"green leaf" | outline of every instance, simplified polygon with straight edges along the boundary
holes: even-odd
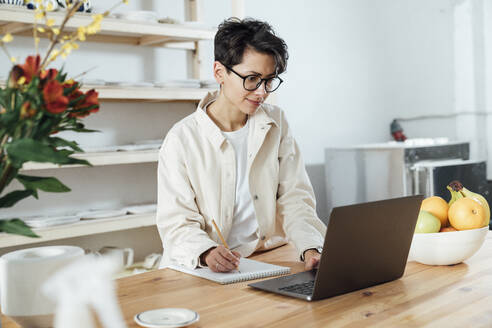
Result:
[[[41,190],[47,192],[67,192],[71,190],[71,189],[62,183],[57,179],[53,177],[42,177],[28,176],[19,174],[16,178],[19,182],[23,184],[26,189],[37,190]]]
[[[39,162],[48,162],[58,164],[76,164],[91,165],[87,161],[69,157],[74,152],[66,150],[62,150],[58,151],[53,148],[33,139],[25,138],[16,140],[11,143],[7,144],[5,148],[9,158],[14,166],[20,168],[22,164],[28,161]]]
[[[82,152],[84,151],[79,146],[78,148],[78,143],[74,141],[70,141],[57,137],[49,137],[45,139],[47,140],[47,141],[51,146],[58,147],[69,147],[75,151]]]
[[[75,109],[77,110],[73,110],[70,112],[75,113],[85,112],[87,111],[101,107],[98,105],[91,105],[86,107]]]
[[[17,218],[9,220],[0,220],[0,231],[1,231],[12,234],[16,234],[35,238],[40,238],[40,236],[35,233],[21,220]]]
[[[66,96],[70,94],[76,89],[80,86],[78,82],[76,82],[71,86],[73,87],[68,88],[64,88],[63,93],[64,96]]]
[[[17,190],[11,192],[0,198],[0,208],[6,208],[11,207],[17,203],[19,201],[32,195],[37,195],[35,191],[36,190]]]

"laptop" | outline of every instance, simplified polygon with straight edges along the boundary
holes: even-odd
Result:
[[[395,280],[403,276],[423,195],[418,195],[333,208],[329,221],[325,237],[324,245],[318,268],[312,270],[249,284],[249,286],[266,291],[311,301],[327,298]]]

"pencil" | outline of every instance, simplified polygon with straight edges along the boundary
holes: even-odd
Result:
[[[223,236],[214,219],[212,219],[212,223],[221,241],[226,248],[230,250],[230,249]],[[239,269],[238,272],[240,273]]]
[[[229,249],[229,247],[224,238],[223,235],[222,235],[220,230],[216,224],[215,220],[213,219],[212,218],[212,223],[214,226],[218,235],[221,240],[221,241],[226,248]]]

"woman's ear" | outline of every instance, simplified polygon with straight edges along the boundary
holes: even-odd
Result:
[[[226,73],[226,69],[224,66],[224,65],[217,61],[215,61],[213,65],[213,71],[214,77],[216,81],[219,85],[223,85]]]

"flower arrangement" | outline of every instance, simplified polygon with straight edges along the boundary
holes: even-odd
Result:
[[[49,18],[50,4],[44,6],[42,0],[34,0],[36,6],[33,33],[36,54],[27,57],[23,64],[16,64],[16,58],[11,56],[5,44],[14,40],[10,33],[1,38],[0,45],[13,64],[6,86],[0,89],[0,208],[11,207],[21,200],[31,196],[38,198],[38,191],[53,192],[67,192],[71,190],[55,177],[37,177],[18,173],[26,162],[46,162],[58,164],[74,164],[91,165],[86,160],[78,159],[70,156],[76,152],[83,152],[76,142],[67,140],[55,135],[60,131],[95,132],[86,128],[82,122],[83,118],[99,110],[98,92],[93,89],[83,92],[80,83],[74,79],[67,77],[67,73],[48,66],[59,57],[66,58],[71,51],[78,48],[78,41],[86,41],[86,36],[97,33],[100,29],[102,19],[121,3],[127,3],[127,0],[123,0],[104,13],[93,15],[91,23],[72,32],[65,32],[65,25],[85,1],[67,1],[66,13],[60,25],[56,27],[54,18]],[[0,221],[0,231],[34,237],[38,237],[19,217]],[[51,40],[46,53],[42,58],[38,53],[39,42],[41,33]],[[16,179],[25,189],[4,192],[7,186]],[[40,25],[39,20],[45,21]]]

